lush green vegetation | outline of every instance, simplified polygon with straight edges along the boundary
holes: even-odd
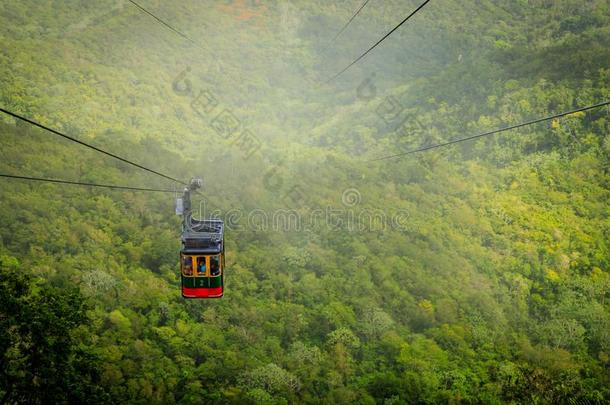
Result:
[[[172,195],[147,194],[0,180],[0,402],[254,403],[432,403],[436,402],[601,403],[610,401],[610,112],[603,108],[429,153],[376,163],[369,159],[610,99],[610,7],[606,0],[485,0],[466,2],[434,1],[371,55],[333,82],[321,85],[417,5],[396,0],[372,3],[339,39],[330,42],[358,2],[217,2],[140,0],[198,42],[187,42],[122,0],[21,1],[0,2],[0,105],[136,161],[184,179],[201,174],[205,179],[206,213],[217,208],[228,223],[226,290],[223,300],[189,302],[180,298],[178,273],[179,219],[173,215]],[[3,116],[0,120],[0,173],[149,187],[174,188],[168,182]],[[222,133],[212,118],[226,109],[261,142],[252,155],[235,134]],[[301,218],[301,228],[285,224],[287,210]],[[203,105],[202,92],[217,105],[211,113]]]

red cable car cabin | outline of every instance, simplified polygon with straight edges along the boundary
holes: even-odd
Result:
[[[191,193],[201,188],[203,183],[201,179],[194,178],[184,190],[183,197],[176,200],[176,214],[183,216],[182,233],[182,248],[180,253],[181,283],[182,297],[187,298],[219,298],[223,296],[224,290],[224,273],[225,269],[224,250],[224,224],[222,220],[216,219],[193,219],[191,200]]]
[[[215,219],[201,220],[194,219],[189,215],[186,219],[182,237],[183,247],[180,254],[182,295],[185,298],[219,298],[223,296],[224,290],[224,225],[222,220]]]

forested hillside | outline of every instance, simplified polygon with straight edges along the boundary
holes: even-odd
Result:
[[[174,215],[174,195],[102,189],[0,178],[0,403],[235,403],[266,404],[321,403],[395,404],[422,403],[605,403],[610,401],[610,111],[607,106],[455,145],[391,159],[375,159],[610,100],[610,4],[605,0],[434,0],[366,57],[334,80],[329,80],[421,4],[416,1],[371,1],[337,39],[333,39],[362,1],[184,1],[141,0],[137,2],[179,30],[174,32],[126,0],[5,0],[0,3],[0,107],[177,178],[204,177],[203,195],[193,202],[202,216],[218,216],[226,222],[226,293],[220,300],[184,300],[180,294],[180,218]],[[0,174],[177,190],[183,187],[2,114],[0,118]]]

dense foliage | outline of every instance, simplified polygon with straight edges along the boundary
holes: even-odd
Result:
[[[370,159],[610,99],[610,7],[606,0],[481,0],[469,2],[434,1],[378,49],[335,81],[325,82],[414,8],[417,2],[374,1],[335,42],[331,40],[359,2],[197,1],[140,1],[196,40],[194,45],[161,26],[125,0],[21,1],[0,2],[0,105],[146,165],[182,178],[204,175],[206,198],[200,205],[208,215],[214,210],[227,221],[227,293],[220,301],[186,301],[180,298],[178,272],[179,218],[173,216],[172,195],[132,193],[0,179],[0,398],[5,402],[226,403],[432,403],[436,402],[599,403],[610,401],[610,110],[598,109],[433,152],[377,162]],[[0,120],[0,173],[172,189],[175,185],[4,116]],[[220,127],[216,118],[224,110],[260,142],[260,149],[249,150],[239,136]]]

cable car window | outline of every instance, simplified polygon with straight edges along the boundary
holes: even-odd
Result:
[[[220,256],[213,256],[211,257],[210,258],[210,268],[211,276],[219,276],[220,274]]]
[[[189,256],[184,256],[183,259],[183,273],[186,275],[191,276],[193,273],[192,258]]]
[[[200,257],[196,260],[198,261],[197,268],[198,275],[201,276],[205,275],[206,271],[206,257]]]

